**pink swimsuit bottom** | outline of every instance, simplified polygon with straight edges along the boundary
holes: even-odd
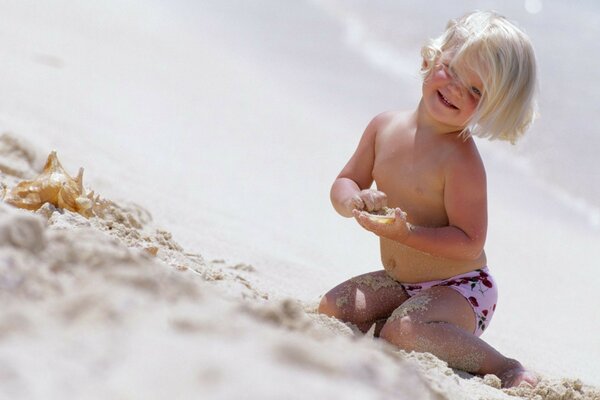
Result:
[[[477,319],[477,326],[474,332],[475,336],[480,336],[489,324],[496,308],[497,298],[498,297],[497,286],[487,267],[459,275],[443,280],[429,281],[416,284],[401,284],[410,297],[414,296],[422,291],[433,287],[442,286],[446,286],[455,290],[468,300],[474,312]]]

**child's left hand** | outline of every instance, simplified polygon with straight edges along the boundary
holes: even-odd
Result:
[[[406,215],[408,215],[399,208],[395,208],[395,219],[393,223],[389,224],[377,222],[370,219],[367,212],[354,209],[352,214],[360,225],[367,230],[381,237],[384,237],[401,243],[405,242],[411,232],[411,225],[407,222]]]

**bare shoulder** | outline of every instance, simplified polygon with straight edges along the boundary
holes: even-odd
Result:
[[[412,119],[414,113],[407,111],[402,111],[392,110],[383,112],[377,115],[372,119],[371,124],[380,132],[386,131],[394,127],[400,127],[409,124]]]
[[[376,157],[379,151],[382,132],[387,132],[394,122],[399,117],[397,112],[389,111],[376,115],[370,122],[363,133],[356,149],[352,156],[338,176],[338,178],[347,178],[353,180],[361,188],[368,188],[372,185],[373,179],[372,172]]]
[[[408,132],[414,131],[414,112],[406,111],[395,111],[387,111],[377,115],[372,121],[374,131],[374,137],[377,150],[381,150],[382,146],[385,148],[389,147],[390,143],[394,143],[398,144],[398,141],[402,141]]]

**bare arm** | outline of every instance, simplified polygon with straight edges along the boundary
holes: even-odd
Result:
[[[352,210],[359,209],[375,210],[381,208],[387,204],[387,200],[384,193],[374,190],[369,189],[373,182],[372,172],[375,159],[375,142],[378,129],[389,120],[390,116],[387,112],[375,117],[366,128],[354,153],[333,183],[330,193],[330,197],[332,204],[337,212],[341,215],[347,217],[353,217]]]
[[[357,183],[350,178],[338,176],[331,187],[330,197],[332,204],[337,212],[344,217],[352,217],[352,211],[355,207],[353,200],[355,197],[361,190]]]

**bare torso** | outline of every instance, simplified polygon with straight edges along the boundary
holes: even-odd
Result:
[[[399,207],[407,213],[408,222],[414,225],[428,227],[441,227],[449,224],[444,202],[445,172],[448,163],[454,162],[466,152],[478,152],[471,138],[465,140],[455,134],[438,135],[422,132],[417,129],[411,114],[397,113],[387,126],[377,132],[375,147],[375,158],[372,175],[378,189],[387,194],[389,207]],[[382,263],[387,272],[398,281],[412,283],[443,279],[477,269],[486,265],[485,251],[475,260],[454,260],[428,254],[385,238],[380,238],[380,245]],[[483,168],[482,163],[474,167]]]

